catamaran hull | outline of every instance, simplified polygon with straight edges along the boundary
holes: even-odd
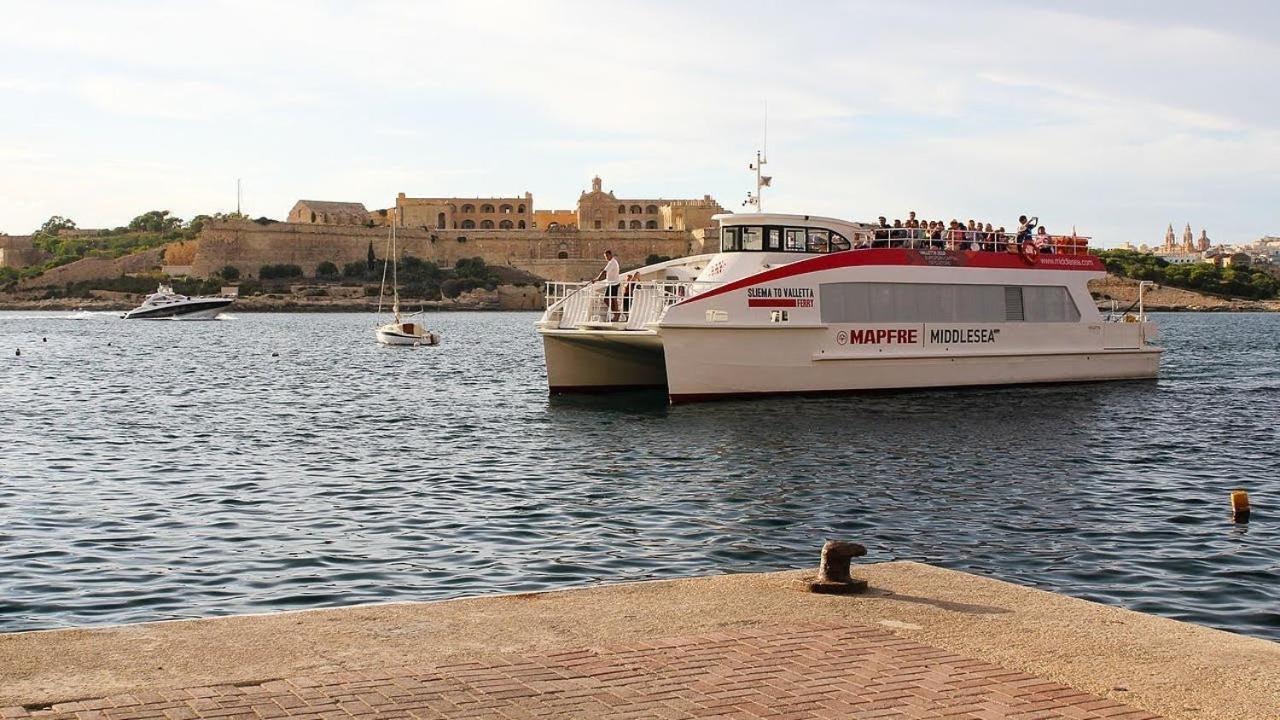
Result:
[[[818,348],[804,337],[805,331],[736,330],[694,331],[669,328],[663,330],[668,395],[672,403],[771,395],[836,393],[879,390],[1147,379],[1157,377],[1161,350],[1154,347],[1084,350],[1047,350],[1043,352],[944,354],[883,356],[815,352]]]
[[[551,394],[605,392],[632,389],[665,388],[667,379],[660,341],[651,333],[644,336],[634,333],[578,333],[574,331],[566,331],[560,334],[543,332],[543,340],[549,386]]]

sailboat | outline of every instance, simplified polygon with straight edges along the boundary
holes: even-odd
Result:
[[[440,338],[437,332],[426,329],[423,323],[411,321],[416,316],[421,316],[423,311],[409,315],[407,320],[401,317],[397,278],[398,258],[396,243],[396,228],[398,215],[393,215],[389,235],[387,256],[390,263],[384,262],[382,281],[380,288],[378,313],[382,312],[384,294],[387,283],[387,265],[390,264],[392,277],[392,322],[377,326],[375,333],[377,342],[386,345],[418,346],[422,345],[433,346],[439,344]]]

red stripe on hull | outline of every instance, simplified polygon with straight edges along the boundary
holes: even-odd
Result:
[[[794,308],[798,305],[795,299],[778,299],[752,298],[748,300],[748,307],[779,307]]]

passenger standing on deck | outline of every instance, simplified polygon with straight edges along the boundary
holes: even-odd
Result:
[[[611,250],[604,250],[604,256],[607,262],[604,268],[594,281],[606,280],[606,299],[610,314],[608,319],[609,323],[614,321],[614,316],[618,311],[617,301],[619,278],[619,263]]]

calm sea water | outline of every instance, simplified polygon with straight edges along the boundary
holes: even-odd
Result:
[[[641,579],[812,566],[824,537],[864,541],[875,560],[918,560],[1236,631],[1280,640],[1280,315],[1165,315],[1158,318],[1167,350],[1159,382],[923,392],[826,399],[783,399],[670,407],[652,394],[549,400],[533,314],[441,314],[432,319],[445,338],[440,348],[381,348],[372,343],[372,315],[247,315],[212,323],[122,322],[109,313],[71,320],[66,314],[0,314],[0,631],[130,622],[394,600],[423,600]],[[1237,527],[1229,521],[1228,493],[1239,485],[1252,491],[1254,522]]]

